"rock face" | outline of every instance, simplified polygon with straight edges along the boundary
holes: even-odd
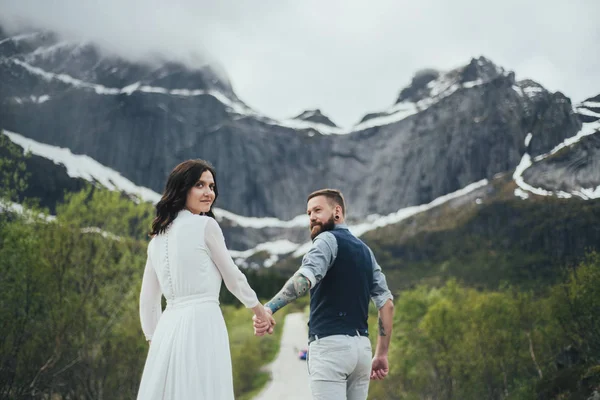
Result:
[[[550,93],[532,81],[515,81],[514,73],[505,71],[485,58],[473,59],[468,65],[449,72],[420,71],[390,109],[375,114],[344,134],[329,134],[334,125],[319,112],[297,117],[312,124],[304,128],[270,119],[255,112],[236,97],[227,80],[208,66],[192,71],[176,64],[163,64],[157,67],[130,64],[118,59],[103,56],[90,44],[58,42],[52,35],[35,33],[31,35],[0,39],[0,120],[5,128],[41,142],[69,148],[75,153],[86,154],[121,173],[133,182],[161,192],[168,172],[179,162],[189,158],[204,158],[215,164],[220,191],[219,206],[242,215],[259,217],[272,216],[288,219],[304,212],[306,195],[315,189],[336,186],[346,194],[351,215],[385,214],[407,206],[425,203],[474,182],[515,168],[525,150],[524,140],[528,133],[534,134],[529,149],[532,157],[550,151],[556,144],[577,133],[581,127],[580,117],[574,111],[569,99],[560,93]]]
[[[589,134],[583,137],[576,145],[566,146],[545,158],[541,161],[533,164],[524,174],[525,181],[535,187],[539,187],[548,190],[558,190],[569,193],[574,193],[584,198],[600,198],[600,133],[600,95],[585,101],[576,108],[579,118],[589,130],[585,133]]]

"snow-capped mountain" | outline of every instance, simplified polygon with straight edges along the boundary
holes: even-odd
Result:
[[[486,187],[499,175],[510,173],[517,185],[515,195],[522,197],[541,195],[589,199],[599,197],[600,180],[598,130],[600,98],[593,98],[575,107],[563,93],[551,93],[533,80],[517,80],[515,75],[481,56],[452,71],[419,70],[389,108],[368,114],[352,128],[339,128],[318,109],[308,110],[289,120],[276,120],[260,114],[238,98],[222,70],[205,65],[191,71],[180,65],[165,62],[155,65],[133,64],[100,52],[93,44],[61,41],[50,33],[34,32],[11,36],[0,34],[0,128],[6,129],[10,139],[44,158],[65,166],[66,174],[155,202],[172,167],[186,158],[205,158],[215,165],[221,193],[218,213],[232,249],[243,260],[263,251],[271,255],[269,265],[285,254],[300,254],[307,239],[304,211],[306,194],[323,187],[339,187],[347,196],[354,232],[361,234],[386,226]]]
[[[84,186],[81,182],[88,182],[97,186],[129,195],[134,202],[145,201],[155,204],[160,198],[160,194],[148,188],[137,185],[124,177],[118,172],[101,164],[87,155],[73,154],[69,149],[38,142],[17,133],[4,130],[2,134],[6,135],[12,142],[22,148],[22,152],[30,154],[30,158],[26,160],[29,173],[32,174],[26,196],[42,198],[42,205],[47,206],[52,210],[55,202],[61,201],[63,191],[78,191]],[[275,218],[261,218],[241,216],[217,207],[214,212],[224,229],[232,249],[240,248],[244,249],[233,253],[249,256],[254,253],[247,248],[255,247],[257,243],[267,242],[273,237],[288,237],[293,240],[303,241],[308,224],[308,218],[302,214],[291,220],[286,221]],[[39,192],[39,185],[47,185],[44,192]],[[267,248],[274,252],[282,251],[268,246]],[[240,230],[244,233],[238,237],[236,230]],[[277,244],[285,243],[280,240],[276,240]],[[260,248],[265,248],[264,243]],[[250,231],[256,231],[253,235]],[[50,161],[50,164],[43,161]]]
[[[170,169],[184,158],[206,158],[216,166],[223,195],[222,208],[240,215],[289,219],[303,212],[306,194],[317,188],[335,186],[346,192],[354,215],[387,214],[405,207],[428,203],[439,197],[516,167],[522,158],[524,138],[531,132],[533,137],[530,150],[533,157],[546,153],[557,144],[579,131],[581,123],[568,98],[559,93],[550,93],[537,84],[516,81],[513,73],[505,71],[485,58],[474,59],[467,65],[448,72],[432,71],[418,73],[407,88],[403,89],[396,104],[348,130],[334,127],[314,113],[285,121],[277,121],[258,114],[232,94],[227,81],[214,80],[216,75],[203,70],[189,72],[185,77],[180,66],[164,65],[154,70],[110,58],[102,58],[91,44],[66,44],[52,40],[52,35],[34,34],[0,39],[0,115],[3,127],[37,141],[71,149],[75,153],[87,155],[139,185],[159,192]],[[60,64],[61,56],[69,60]]]
[[[306,241],[308,218],[303,214],[286,221],[275,218],[258,218],[241,216],[216,207],[215,214],[226,234],[232,255],[243,265],[247,259],[260,252],[264,252],[270,255],[264,265],[269,266],[278,260],[280,256],[289,256],[298,257],[304,254],[311,245]],[[124,177],[119,173],[99,163],[88,156],[74,154],[68,149],[41,143],[10,131],[3,131],[4,135],[32,156],[52,161],[59,168],[64,168],[69,177],[86,181],[98,186],[128,194],[135,201],[145,201],[156,203],[161,195],[147,188],[138,186]],[[470,194],[488,185],[488,180],[482,180],[455,192],[442,196],[427,204],[402,209],[388,215],[371,215],[363,219],[351,219],[350,229],[355,235],[360,236],[367,232],[402,221],[414,215],[424,212],[453,200]],[[44,171],[38,175],[60,175],[46,165]],[[234,250],[239,247],[243,250]]]
[[[528,152],[524,153],[523,157],[514,174],[514,178],[520,188],[516,192],[523,197],[527,197],[529,192],[539,195],[548,196],[554,195],[565,198],[575,196],[585,199],[593,199],[600,198],[600,132],[600,101],[600,95],[585,101],[574,109],[582,122],[582,128],[573,136],[558,144],[548,152],[532,158]],[[524,146],[528,149],[532,134],[525,139]]]
[[[218,92],[232,100],[238,101],[227,78],[214,68],[206,65],[199,66],[196,71],[190,71],[180,65],[165,61],[157,65],[126,63],[116,57],[105,54],[91,43],[59,40],[54,34],[46,32],[33,32],[0,39],[0,51],[9,62],[16,63],[34,75],[41,76],[55,83],[95,90],[97,94],[110,94],[130,93],[136,90],[149,90],[149,88],[163,88],[169,91],[180,89],[193,89],[197,91]]]

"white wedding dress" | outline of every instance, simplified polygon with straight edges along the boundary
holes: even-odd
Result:
[[[193,214],[186,210],[182,210],[165,233],[156,236],[150,241],[140,296],[140,314],[142,329],[147,339],[151,342],[138,393],[138,400],[233,400],[234,396],[228,335],[218,300],[222,279],[230,291],[247,307],[253,307],[259,304],[256,294],[249,285],[245,276],[233,262],[227,250],[222,232],[217,222],[213,218]],[[168,300],[165,311],[161,312],[161,294]],[[250,315],[247,328],[251,329]]]

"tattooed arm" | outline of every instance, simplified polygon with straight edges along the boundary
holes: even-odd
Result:
[[[378,334],[376,350],[373,365],[372,379],[383,379],[387,373],[387,356],[391,338],[394,308],[393,297],[387,285],[386,278],[376,260],[373,252],[369,249],[371,255],[371,259],[373,267],[373,285],[371,289],[371,297],[376,306],[379,311],[378,326]],[[383,375],[379,375],[374,372],[380,371]]]
[[[378,315],[378,334],[376,351],[376,355],[387,355],[389,347],[392,331],[393,318],[394,310],[394,305],[392,300],[388,300],[379,310]]]
[[[272,315],[277,311],[289,303],[306,294],[310,288],[311,284],[308,278],[307,278],[299,272],[296,272],[285,284],[279,293],[263,306],[266,313]],[[254,332],[256,336],[262,336],[267,333],[271,334],[273,331],[272,326],[266,321],[260,318],[253,316],[253,322]]]
[[[378,334],[375,355],[372,362],[372,366],[371,379],[378,380],[384,379],[387,375],[389,371],[388,358],[388,352],[391,338],[394,309],[394,305],[392,300],[388,299],[383,306],[379,309],[378,328]]]
[[[336,258],[337,254],[337,242],[334,236],[329,232],[324,232],[315,239],[310,249],[303,257],[302,264],[299,269],[286,283],[278,294],[264,306],[270,309],[274,313],[287,304],[307,294],[310,288],[318,284],[320,280],[324,277]]]
[[[270,309],[273,314],[286,305],[307,294],[311,285],[309,280],[299,272],[297,272],[287,281],[279,293],[273,297],[270,301],[265,304],[265,307]]]
[[[315,239],[309,251],[304,255],[301,266],[297,272],[287,281],[279,293],[272,298],[265,306],[266,312],[274,313],[286,305],[300,297],[306,295],[310,288],[318,284],[320,280],[324,277],[336,258],[337,252],[337,242],[334,236],[329,232],[324,232]],[[273,331],[263,322],[254,318],[254,325],[255,335],[260,336]]]
[[[384,379],[387,375],[389,371],[388,361],[387,357],[391,338],[394,309],[393,297],[387,285],[386,278],[376,260],[373,252],[369,250],[371,254],[371,258],[373,267],[373,286],[371,290],[371,297],[379,311],[378,314],[378,332],[376,349],[372,364],[371,379],[378,380]]]

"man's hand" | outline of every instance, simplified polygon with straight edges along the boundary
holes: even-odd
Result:
[[[271,334],[273,333],[273,328],[276,323],[272,316],[272,312],[270,308],[261,306],[261,310],[256,312],[252,319],[253,320],[254,334],[257,336],[264,336],[266,333]]]
[[[380,308],[378,313],[379,317],[378,321],[379,329],[376,348],[375,352],[375,356],[372,361],[371,380],[382,380],[387,376],[389,371],[388,358],[388,351],[392,334],[392,325],[393,321],[394,307],[392,299],[388,299],[384,305]]]
[[[387,356],[375,356],[372,361],[372,369],[370,379],[373,380],[382,380],[388,375],[389,369],[388,360]]]

